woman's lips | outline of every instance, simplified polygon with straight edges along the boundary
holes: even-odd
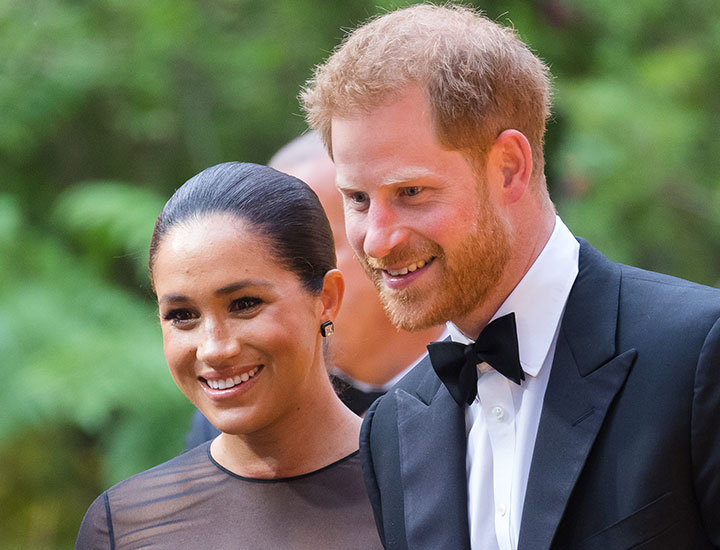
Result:
[[[214,380],[203,379],[210,388],[217,390],[229,389],[235,386],[248,381],[248,380],[256,375],[260,368],[260,366],[258,366],[240,375],[223,379],[212,379]]]
[[[212,398],[219,399],[217,398],[229,397],[248,390],[254,384],[255,378],[263,369],[263,365],[258,365],[250,370],[238,375],[230,377],[208,379],[200,377],[201,384],[206,393]]]

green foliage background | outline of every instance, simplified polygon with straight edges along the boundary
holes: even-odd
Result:
[[[0,369],[4,382],[0,387],[0,542],[4,548],[70,548],[85,507],[107,485],[180,452],[192,409],[173,384],[165,366],[153,300],[144,267],[153,222],[165,199],[184,181],[207,166],[227,160],[266,161],[278,147],[305,129],[296,96],[300,86],[349,28],[375,14],[410,2],[350,0],[344,2],[228,0],[0,0]],[[556,79],[555,108],[547,139],[548,181],[560,214],[575,233],[586,237],[613,259],[715,285],[720,284],[720,114],[720,4],[714,0],[636,0],[491,0],[474,2],[492,18],[511,25],[550,64]]]

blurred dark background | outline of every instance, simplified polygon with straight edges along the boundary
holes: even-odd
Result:
[[[3,380],[0,391],[0,545],[4,548],[71,548],[83,512],[96,495],[113,482],[172,457],[181,450],[192,409],[174,385],[165,366],[154,301],[145,270],[147,247],[155,217],[173,190],[203,168],[229,159],[264,163],[277,148],[306,129],[296,97],[300,87],[348,30],[378,12],[410,3],[373,0],[347,0],[343,2],[230,0],[0,0],[0,370]],[[517,31],[553,69],[556,91],[554,113],[547,136],[547,172],[551,193],[566,224],[614,259],[717,286],[720,282],[720,4],[715,0],[506,0],[469,2]]]

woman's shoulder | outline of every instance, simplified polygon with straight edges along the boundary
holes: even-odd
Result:
[[[112,486],[106,491],[110,498],[126,493],[144,492],[173,484],[182,484],[192,481],[196,482],[217,472],[209,458],[209,447],[211,442],[209,441],[176,456],[165,462],[130,477]]]
[[[142,525],[161,524],[176,511],[184,508],[189,504],[188,499],[198,498],[203,492],[216,485],[217,480],[212,479],[220,474],[209,459],[209,441],[146,471],[137,474],[112,486],[101,494],[89,507],[83,519],[76,544],[77,548],[107,547],[108,541],[115,541],[126,532]]]
[[[362,480],[362,475],[361,460],[358,450],[320,469],[305,475],[309,478],[316,477],[330,479],[336,482],[343,481],[356,482]],[[298,476],[301,478],[306,476]]]
[[[284,524],[288,532],[297,543],[297,548],[335,548],[347,550],[361,549],[365,550],[381,548],[371,508],[362,474],[360,457],[357,451],[350,455],[314,472],[290,480],[285,499],[291,504],[284,509]]]
[[[356,451],[351,454],[315,471],[293,477],[270,480],[255,480],[270,486],[265,489],[265,498],[269,506],[281,508],[292,499],[297,497],[304,503],[313,503],[322,502],[324,507],[334,507],[338,510],[342,509],[348,511],[355,507],[362,508],[369,507],[366,490],[363,479],[359,453]],[[296,503],[292,506],[301,507],[300,503]]]

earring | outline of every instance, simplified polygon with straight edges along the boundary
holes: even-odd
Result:
[[[327,337],[333,334],[334,330],[334,326],[332,321],[330,320],[329,320],[321,324],[320,329],[321,334],[323,337]]]

